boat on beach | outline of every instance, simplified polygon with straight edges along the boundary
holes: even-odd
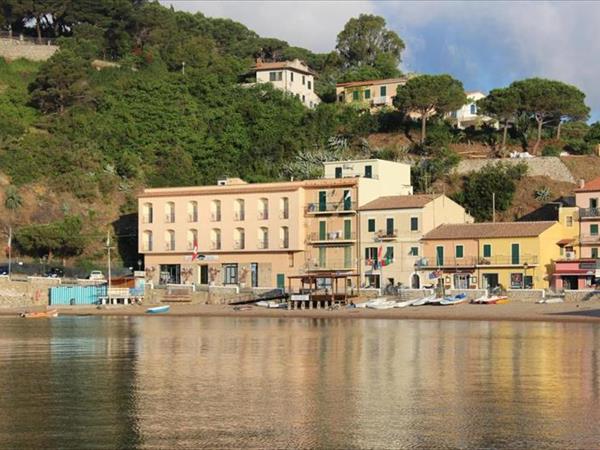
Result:
[[[367,308],[380,310],[391,309],[395,307],[396,303],[395,301],[381,301],[383,302],[374,303],[370,305],[367,305]]]
[[[501,304],[508,303],[508,298],[507,296],[499,295],[494,295],[490,296],[487,292],[482,296],[472,300],[471,303],[474,304]]]
[[[54,309],[50,310],[37,312],[25,312],[20,314],[20,317],[25,318],[33,319],[40,318],[51,318],[58,317],[58,310]]]
[[[454,296],[449,296],[445,297],[440,300],[439,304],[445,306],[451,305],[455,305],[465,303],[469,300],[468,299],[466,295],[467,294],[461,293]]]
[[[163,305],[165,306],[160,306],[148,308],[146,311],[146,313],[151,314],[156,314],[165,313],[169,312],[170,309],[170,305]]]
[[[421,306],[429,304],[437,304],[442,299],[440,298],[436,298],[436,294],[432,294],[432,295],[421,298],[411,304],[410,306]]]

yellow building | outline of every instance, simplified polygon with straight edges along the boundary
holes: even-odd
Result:
[[[336,97],[338,103],[351,104],[358,104],[372,108],[389,107],[393,106],[393,100],[396,95],[398,86],[405,85],[409,77],[403,77],[399,78],[371,80],[339,83],[336,86]]]
[[[577,226],[566,226],[567,217],[563,216],[565,223],[555,221],[458,224],[441,225],[427,234],[422,238],[423,258],[417,262],[418,271],[423,274],[422,278],[430,279],[432,284],[442,284],[447,288],[463,289],[474,288],[493,288],[499,286],[508,289],[520,289],[527,288],[540,289],[549,288],[554,261],[561,258],[562,248],[566,241],[577,238]]]

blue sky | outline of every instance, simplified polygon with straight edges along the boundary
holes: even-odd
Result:
[[[576,85],[587,94],[587,104],[593,109],[593,121],[600,118],[600,2],[519,2],[407,1],[403,2],[362,0],[340,2],[334,1],[292,1],[270,2],[248,1],[226,1],[160,0],[163,4],[187,11],[199,11],[209,16],[230,18],[241,22],[261,35],[283,39],[292,44],[323,52],[334,49],[336,36],[348,19],[362,13],[378,14],[385,18],[389,27],[398,33],[405,41],[407,48],[403,56],[402,70],[429,73],[449,73],[462,81],[466,89],[488,91],[493,88],[505,86],[517,79],[535,76],[557,79]]]

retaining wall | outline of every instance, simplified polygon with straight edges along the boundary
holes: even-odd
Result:
[[[50,58],[59,48],[57,45],[41,45],[15,39],[0,38],[0,57],[3,57],[8,60],[23,58],[34,61],[44,61]]]
[[[17,281],[8,279],[8,276],[0,276],[0,308],[4,308],[40,305],[47,305],[49,301],[49,288],[55,285],[55,281],[51,279],[46,280],[42,279]]]
[[[461,175],[465,175],[470,172],[474,171],[478,171],[488,164],[506,163],[512,165],[523,163],[527,164],[528,168],[527,176],[533,177],[538,176],[544,176],[549,177],[557,181],[561,181],[575,183],[576,181],[567,166],[563,163],[561,159],[557,157],[536,157],[534,158],[517,158],[495,159],[483,159],[461,160],[455,170],[455,172]]]
[[[508,289],[507,294],[509,301],[514,302],[521,302],[534,303],[545,298],[545,291],[541,289]]]
[[[596,290],[564,290],[564,302],[571,302],[575,303],[583,301],[594,300],[600,300],[600,291]]]
[[[486,292],[485,289],[449,289],[451,290],[446,290],[446,295],[452,296],[455,295],[462,293],[466,294],[466,295],[469,300],[470,301],[483,296]]]

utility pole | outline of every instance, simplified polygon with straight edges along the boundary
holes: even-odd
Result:
[[[495,192],[493,192],[492,195],[492,207],[493,221],[495,224]]]
[[[182,75],[185,75],[185,65],[187,64],[184,62],[186,61],[182,62]]]
[[[111,291],[111,256],[110,235],[110,231],[107,231],[107,237],[106,241],[107,251],[107,276],[108,280],[107,295],[107,300],[108,304],[111,304],[111,297],[110,299]]]
[[[8,248],[8,272],[9,280],[11,276],[12,262],[12,226],[9,226]]]

